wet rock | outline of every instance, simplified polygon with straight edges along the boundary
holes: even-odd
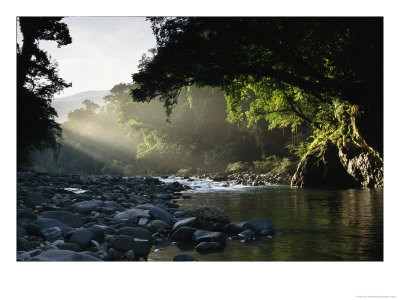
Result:
[[[272,223],[266,220],[262,219],[255,218],[245,223],[243,227],[245,230],[249,229],[253,231],[256,235],[270,235],[274,234],[275,229]]]
[[[104,204],[106,208],[112,211],[124,211],[124,207],[122,206],[118,203],[114,201],[105,201]]]
[[[18,209],[17,212],[17,219],[24,219],[35,220],[38,218],[32,209]]]
[[[165,200],[169,200],[173,198],[172,197],[170,194],[156,194],[153,196],[157,199]]]
[[[149,219],[147,218],[140,218],[138,222],[139,227],[140,226],[144,226],[148,223]]]
[[[23,226],[23,227],[28,235],[33,236],[40,236],[41,234],[41,230],[39,226],[35,224],[30,223]]]
[[[86,229],[88,230],[92,233],[93,237],[92,239],[96,241],[100,242],[104,241],[105,231],[107,226],[105,226],[93,225]]]
[[[198,260],[186,254],[178,254],[174,256],[173,261],[196,261]]]
[[[69,210],[72,212],[84,214],[90,213],[97,210],[102,206],[103,206],[103,202],[99,200],[91,200],[89,201],[83,201],[75,204],[70,207]]]
[[[224,230],[223,232],[229,235],[234,235],[238,234],[243,231],[244,231],[244,226],[246,222],[233,222],[226,225],[225,224]]]
[[[24,238],[18,237],[17,238],[17,250],[22,251],[27,251],[40,247],[40,242],[38,241],[29,241]]]
[[[54,219],[59,221],[66,225],[71,227],[76,228],[83,226],[84,223],[82,219],[78,216],[66,211],[48,211],[40,213],[40,216],[44,218]]]
[[[44,204],[49,202],[49,199],[44,197],[40,194],[35,192],[28,192],[27,194],[27,198],[26,203],[30,204],[29,205],[34,207],[35,206]]]
[[[186,218],[182,220],[177,221],[174,225],[172,229],[173,232],[181,227],[196,227],[197,223],[197,218],[195,217],[189,217],[191,218]]]
[[[177,230],[173,231],[172,236],[171,234],[171,239],[177,241],[191,241],[192,239],[193,233],[198,230],[196,228],[188,227],[179,227]]]
[[[217,242],[202,242],[196,246],[195,249],[196,251],[201,252],[210,252],[215,251],[221,248],[223,246],[219,243]]]
[[[224,234],[219,232],[213,232],[202,230],[198,230],[193,233],[192,240],[197,243],[208,242],[217,242],[223,245],[226,243],[226,239]]]
[[[250,239],[254,239],[255,238],[255,234],[252,230],[248,229],[248,230],[243,231],[237,235],[240,237],[240,238],[248,240]]]
[[[48,250],[32,258],[32,261],[101,261],[101,260],[95,257],[82,253],[80,253],[68,250]]]
[[[27,235],[27,233],[25,229],[21,226],[17,226],[17,237],[22,237]]]

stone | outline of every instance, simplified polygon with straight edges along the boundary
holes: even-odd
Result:
[[[195,217],[189,217],[191,218],[186,218],[182,220],[177,221],[174,225],[172,229],[173,232],[181,227],[195,227],[196,229],[197,222],[197,218]]]
[[[197,243],[208,242],[217,242],[222,245],[224,245],[226,243],[226,239],[224,234],[220,232],[213,232],[202,230],[198,230],[193,233],[192,240]]]
[[[198,261],[198,260],[186,254],[176,254],[173,259],[173,261]]]
[[[42,204],[50,202],[49,201],[49,199],[44,197],[40,194],[35,192],[28,192],[27,195],[27,200],[26,202],[30,204],[32,206],[42,205]]]
[[[134,238],[152,241],[153,237],[151,236],[154,235],[150,231],[143,228],[133,227],[125,227],[118,229],[116,232],[117,235],[125,235],[130,236]]]
[[[17,238],[17,250],[19,251],[24,250],[22,251],[27,251],[40,247],[40,242],[38,241],[29,241],[24,238],[18,237]]]
[[[74,243],[80,246],[82,250],[83,249],[90,245],[90,243],[94,236],[93,236],[92,232],[87,229],[77,229],[72,235],[69,240],[70,243]]]
[[[274,234],[275,230],[273,224],[267,220],[255,218],[245,223],[243,227],[245,230],[249,229],[253,231],[256,235],[270,235]]]
[[[44,236],[46,240],[52,243],[53,242],[59,239],[63,236],[62,231],[59,227],[53,227],[49,228],[45,228],[41,230],[42,235]]]
[[[101,260],[95,257],[82,253],[80,253],[68,250],[57,250],[53,249],[55,250],[48,250],[32,258],[32,261],[101,261]]]
[[[145,210],[133,208],[117,214],[113,217],[113,220],[120,221],[127,220],[136,223],[138,222],[139,218],[149,218],[151,217],[148,212],[148,210]]]
[[[35,224],[30,223],[23,226],[23,227],[28,235],[33,236],[40,236],[41,234],[41,230],[39,226]]]
[[[104,205],[102,201],[98,200],[90,200],[88,201],[84,201],[73,204],[69,209],[72,212],[84,214],[87,214],[97,210]]]
[[[18,209],[17,212],[17,219],[23,219],[36,220],[37,218],[36,214],[34,213],[32,209]]]
[[[147,258],[151,248],[151,244],[152,243],[147,240],[137,239],[130,236],[120,235],[121,236],[117,236],[111,240],[110,241],[109,246],[117,250],[124,251],[126,251],[133,250],[136,256],[141,257]]]
[[[140,218],[138,222],[139,227],[140,226],[144,226],[148,223],[149,219],[147,218]]]
[[[155,232],[165,230],[169,230],[170,228],[169,224],[161,220],[152,220],[148,222],[148,224],[144,227],[148,230],[154,233]]]
[[[57,220],[68,226],[75,228],[79,228],[79,227],[83,226],[84,223],[82,219],[78,216],[66,211],[46,211],[39,214],[42,218],[46,218],[53,219]]]
[[[255,237],[255,233],[251,230],[250,229],[243,231],[237,235],[240,237],[247,240],[252,239],[256,238]]]
[[[18,225],[17,228],[17,236],[20,237],[26,236],[27,234],[26,230],[21,226]]]
[[[229,235],[234,235],[238,234],[243,231],[244,231],[244,226],[246,222],[233,222],[226,225],[225,224],[224,230],[223,232]]]
[[[172,240],[179,241],[191,241],[192,239],[193,233],[198,230],[196,228],[188,227],[183,226],[185,227],[180,227],[172,233],[171,238]]]
[[[202,242],[196,246],[195,249],[196,251],[201,252],[208,252],[215,251],[222,247],[222,246],[220,243],[216,242]]]
[[[144,203],[146,204],[141,204],[135,207],[136,209],[149,210],[153,208],[154,208],[158,207],[154,205],[149,203]]]
[[[94,225],[88,228],[87,229],[92,233],[93,237],[92,239],[96,240],[96,241],[100,242],[104,241],[105,232],[105,228],[101,226],[98,225]]]
[[[161,220],[167,223],[171,226],[173,225],[174,221],[174,219],[170,213],[160,208],[156,207],[153,208],[149,210],[149,214],[154,218],[160,220]]]
[[[65,234],[70,231],[75,230],[71,227],[67,226],[61,222],[57,220],[46,218],[39,218],[31,223],[38,225],[41,230],[47,228],[55,227],[59,227],[63,232],[63,234]]]

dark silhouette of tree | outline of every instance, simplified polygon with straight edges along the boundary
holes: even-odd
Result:
[[[320,106],[326,104],[331,105],[335,100],[353,106],[363,117],[356,120],[359,125],[359,132],[368,140],[370,145],[382,153],[383,126],[383,18],[236,18],[190,17],[186,18],[156,17],[150,19],[157,42],[157,49],[152,51],[148,57],[143,57],[138,73],[132,75],[134,83],[140,86],[131,91],[134,101],[143,102],[158,98],[163,102],[168,116],[176,103],[180,88],[193,85],[219,87],[227,94],[236,99],[227,105],[233,110],[237,109],[238,102],[243,99],[246,89],[251,85],[261,84],[270,88],[268,92],[280,91],[283,104],[276,113],[295,113],[297,117],[313,125],[322,124],[326,121],[309,118],[317,115],[315,111],[309,110],[310,105],[321,110]],[[307,95],[307,108],[301,107],[295,98],[301,93]],[[261,113],[271,113],[267,110]]]
[[[49,148],[56,150],[58,145],[57,139],[61,138],[61,129],[58,123],[55,122],[54,118],[57,114],[55,109],[50,106],[55,94],[72,85],[58,76],[58,67],[57,62],[53,61],[47,53],[39,48],[39,40],[57,41],[58,47],[69,44],[72,42],[67,25],[61,22],[62,17],[19,17],[18,22],[22,36],[22,46],[17,43],[17,165],[18,169],[23,169],[29,165],[29,155],[34,150],[43,150]]]

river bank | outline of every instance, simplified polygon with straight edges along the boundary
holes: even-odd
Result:
[[[209,206],[183,211],[176,202],[184,197],[181,192],[191,188],[174,181],[165,183],[154,177],[126,177],[107,175],[81,175],[21,172],[17,176],[17,261],[145,261],[154,247],[166,241],[188,245],[201,253],[219,251],[225,247],[227,239],[240,239],[244,241],[257,238],[270,237],[274,232],[274,227],[269,221],[261,219],[253,219],[243,222],[230,222],[229,216],[222,210],[214,206]],[[177,254],[170,260],[196,260],[189,256]]]

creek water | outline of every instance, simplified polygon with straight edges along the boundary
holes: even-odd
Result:
[[[185,210],[193,207],[201,207],[207,205],[215,205],[226,211],[230,217],[231,221],[247,221],[254,218],[268,219],[275,225],[275,236],[244,243],[239,240],[227,240],[226,247],[219,252],[206,254],[201,254],[194,250],[191,244],[176,245],[170,242],[154,246],[148,260],[155,261],[171,261],[175,254],[182,253],[190,255],[200,261],[383,261],[383,190],[357,189],[340,190],[336,189],[323,189],[293,188],[281,185],[270,185],[255,187],[237,185],[233,182],[214,182],[206,180],[196,180],[192,181],[170,178],[163,181],[177,181],[192,187],[183,195],[190,195],[189,199],[176,200],[181,208]]]

